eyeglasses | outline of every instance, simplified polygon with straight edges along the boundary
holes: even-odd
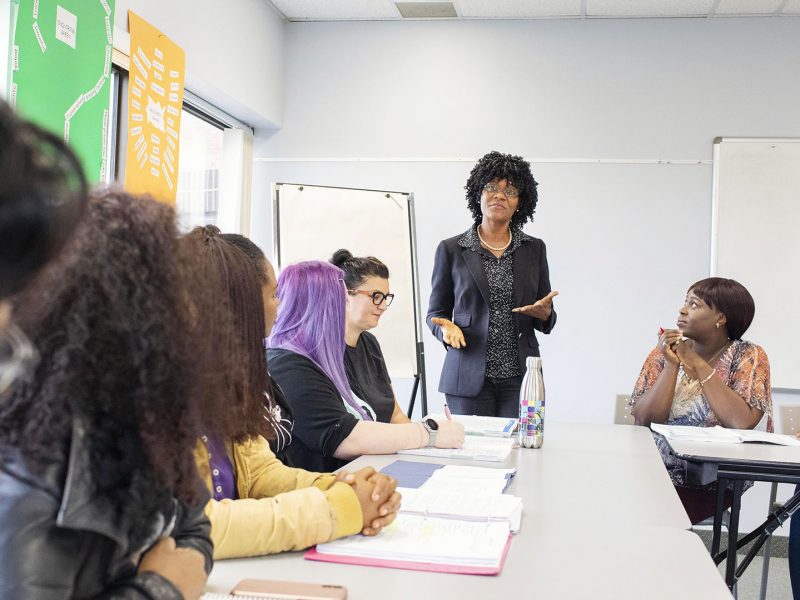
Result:
[[[395,296],[395,295],[391,293],[387,294],[377,291],[372,292],[364,290],[356,290],[348,289],[348,293],[352,295],[358,294],[362,294],[371,297],[373,304],[377,306],[381,304],[385,300],[387,307],[391,305]]]
[[[0,395],[9,389],[15,380],[28,372],[38,361],[38,353],[25,335],[17,326],[12,323],[5,329],[0,331]]]
[[[509,199],[513,199],[519,197],[519,192],[516,188],[512,187],[506,187],[505,190],[501,190],[498,184],[494,182],[490,182],[485,184],[483,188],[484,191],[490,194],[501,192]]]

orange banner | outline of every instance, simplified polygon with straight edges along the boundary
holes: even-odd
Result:
[[[129,10],[130,52],[128,107],[128,127],[125,175],[125,189],[136,194],[148,193],[156,199],[174,205],[176,200],[178,171],[181,113],[184,91],[185,52],[158,30]]]

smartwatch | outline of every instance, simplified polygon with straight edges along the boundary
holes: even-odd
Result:
[[[435,447],[439,426],[436,420],[430,418],[422,419],[422,423],[429,435],[429,440],[427,446],[430,448]]]

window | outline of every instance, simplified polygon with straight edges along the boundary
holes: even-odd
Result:
[[[223,144],[223,129],[183,109],[181,119],[179,169],[176,208],[180,229],[187,232],[197,225],[218,224],[220,190],[219,186]]]

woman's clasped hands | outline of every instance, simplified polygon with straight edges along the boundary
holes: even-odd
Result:
[[[341,481],[351,485],[359,500],[363,516],[363,525],[362,534],[370,536],[378,534],[385,527],[392,523],[396,517],[400,505],[401,495],[396,491],[397,481],[393,478],[377,471],[371,467],[366,467],[354,472],[341,471],[337,475],[337,481]]]

